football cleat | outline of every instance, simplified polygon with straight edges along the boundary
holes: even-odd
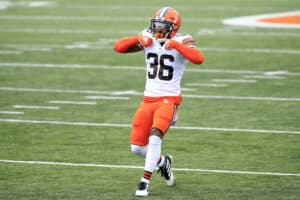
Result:
[[[172,166],[173,162],[172,157],[173,156],[167,155],[164,157],[164,161],[162,166],[160,168],[159,166],[158,173],[159,173],[164,177],[168,186],[172,186],[175,185],[174,176],[172,170]]]
[[[148,187],[149,187],[147,183],[141,181],[140,183],[139,181],[139,183],[136,190],[135,195],[140,197],[144,197],[148,196]]]
[[[151,19],[150,30],[153,35],[157,40],[161,42],[165,42],[168,39],[174,37],[179,30],[179,29],[181,25],[181,17],[178,11],[173,8],[169,7],[163,7],[161,8],[155,12],[154,17]]]

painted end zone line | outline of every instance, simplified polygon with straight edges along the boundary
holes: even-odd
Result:
[[[121,124],[105,123],[101,123],[81,122],[74,122],[58,121],[54,121],[34,120],[30,120],[10,119],[1,119],[0,117],[0,122],[17,123],[41,124],[60,125],[67,125],[82,126],[86,126],[107,127],[131,127],[131,124]],[[188,130],[199,130],[212,131],[231,132],[235,132],[256,133],[263,133],[284,134],[293,134],[300,135],[300,131],[279,130],[267,130],[247,129],[227,128],[221,128],[201,127],[194,127],[174,126],[173,129]]]
[[[26,164],[47,165],[73,166],[78,167],[94,167],[109,168],[113,168],[134,169],[142,169],[145,168],[141,166],[121,165],[117,165],[101,164],[97,164],[77,163],[55,162],[41,161],[30,161],[10,160],[0,160],[1,163],[5,163]],[[283,173],[263,172],[242,171],[217,170],[201,169],[180,168],[173,168],[174,171],[195,172],[217,173],[234,174],[258,175],[282,176],[295,176],[299,177],[300,175],[299,173]]]

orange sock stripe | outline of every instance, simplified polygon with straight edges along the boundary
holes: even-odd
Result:
[[[152,173],[148,171],[144,171],[144,175],[143,178],[150,180],[152,176]]]

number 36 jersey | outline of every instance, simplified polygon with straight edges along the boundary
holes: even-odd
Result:
[[[144,96],[152,97],[169,96],[180,96],[181,92],[180,85],[182,77],[184,73],[186,67],[187,61],[177,50],[173,49],[168,50],[164,48],[164,45],[160,45],[162,44],[152,36],[153,35],[145,30],[141,33],[150,37],[152,37],[153,41],[152,45],[148,47],[144,47],[145,57],[147,67],[146,78],[146,84],[144,94]],[[190,35],[177,35],[171,39],[181,43],[184,39],[192,39]]]

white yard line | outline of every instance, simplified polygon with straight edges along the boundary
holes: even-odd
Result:
[[[119,95],[128,95],[139,96],[143,95],[143,92],[139,92],[131,90],[125,91],[105,91],[85,90],[69,90],[51,89],[47,89],[27,88],[20,88],[4,87],[0,87],[0,91],[13,91],[26,92],[57,93],[63,93],[84,94],[98,94]],[[272,101],[296,101],[296,102],[300,101],[300,98],[293,98],[273,97],[265,97],[245,96],[229,96],[205,95],[201,95],[183,94],[183,97],[187,98],[210,99],[223,99],[244,100],[251,100]]]
[[[49,165],[75,167],[92,167],[107,168],[128,169],[141,169],[145,168],[143,166],[123,165],[102,164],[82,163],[57,162],[45,161],[35,161],[13,160],[0,160],[0,163],[6,163],[21,164],[42,165]],[[225,170],[208,169],[186,168],[173,168],[174,171],[191,172],[215,173],[230,174],[256,175],[275,176],[292,176],[299,177],[300,173],[293,173],[263,172],[247,171]]]
[[[15,50],[0,50],[0,55],[10,55],[8,54],[18,55],[23,53],[23,51]]]
[[[182,86],[181,91],[197,91],[197,89],[193,88],[189,88],[183,87]]]
[[[141,30],[123,30],[119,31],[107,29],[103,30],[99,30],[83,29],[76,29],[78,30],[70,29],[44,29],[24,28],[0,28],[0,32],[11,33],[32,33],[37,34],[35,33],[42,34],[55,34],[53,33],[60,34],[102,34],[100,35],[107,34],[112,34],[112,33],[116,34],[116,33],[124,35],[125,34],[136,34]]]
[[[56,110],[60,109],[60,107],[46,106],[41,106],[25,105],[13,105],[12,107],[16,108],[33,109],[41,109],[52,110]]]
[[[256,80],[244,79],[212,79],[213,82],[224,83],[256,83]]]
[[[219,48],[205,47],[201,47],[201,50],[205,51],[220,52],[239,52],[256,53],[276,54],[300,54],[300,50],[286,49],[270,49],[252,48]]]
[[[112,100],[128,100],[131,98],[127,97],[122,97],[108,96],[86,96],[83,98],[90,99],[97,99]]]
[[[10,111],[0,111],[0,114],[5,114],[18,115],[24,114],[24,112]]]
[[[62,45],[42,44],[44,45],[38,44],[27,44],[29,45],[23,44],[2,44],[2,46],[6,46],[11,48],[15,48],[16,50],[31,51],[50,51],[55,48],[60,49],[90,49],[95,50],[108,49],[112,49],[112,45],[110,40],[116,41],[112,39],[103,39],[103,42],[108,42],[105,44],[101,44],[96,41],[94,42],[79,42],[74,44]],[[213,47],[201,47],[201,50],[205,51],[216,52],[222,52],[229,53],[233,52],[246,53],[269,54],[300,54],[300,50],[290,49],[273,49],[251,48],[225,48],[219,47],[221,48]]]
[[[104,123],[80,122],[55,121],[39,120],[31,120],[11,119],[2,119],[4,118],[0,119],[0,122],[13,123],[37,124],[43,124],[58,125],[79,126],[85,126],[106,127],[121,127],[130,128],[132,124],[124,124]],[[231,132],[231,133],[235,132],[242,133],[240,132],[249,133],[263,133],[282,134],[292,134],[299,135],[300,131],[279,130],[268,130],[248,129],[228,128],[223,128],[203,127],[195,127],[179,126],[175,126],[170,128],[173,128],[171,129],[188,130],[209,131],[227,132]]]
[[[94,102],[88,101],[90,102],[84,101],[69,101],[55,100],[51,100],[53,101],[49,101],[49,103],[58,104],[65,104],[80,105],[95,105],[98,103]]]
[[[196,86],[201,87],[226,87],[229,85],[225,84],[221,84],[207,83],[187,83],[184,85],[189,86],[194,86],[198,87]]]
[[[0,32],[11,33],[23,33],[44,34],[102,34],[100,35],[107,34],[113,34],[111,33],[118,34],[136,34],[141,30],[123,30],[119,31],[113,30],[109,30],[81,29],[55,29],[47,28],[49,29],[31,28],[1,28],[0,26]],[[265,37],[300,37],[299,33],[279,32],[263,32],[265,33],[255,32],[240,31],[238,30],[234,31],[231,29],[201,29],[197,34],[201,36],[206,35],[224,35],[245,36],[251,36],[258,37],[256,36]]]
[[[101,65],[90,65],[72,64],[41,64],[35,63],[29,64],[31,63],[0,63],[0,67],[11,67],[38,68],[57,68],[76,69],[102,69],[121,70],[128,70],[139,71],[137,70],[145,71],[145,67],[143,66],[136,66],[138,67],[132,66],[119,66]]]
[[[0,20],[7,20],[34,21],[46,21],[44,20],[53,21],[82,21],[87,22],[85,21],[104,22],[125,22],[129,21],[138,22],[148,22],[150,18],[148,17],[129,17],[121,16],[123,17],[116,16],[118,17],[108,16],[51,16],[41,15],[37,16],[37,15],[33,16],[19,15],[2,15],[1,17],[0,15]],[[208,18],[202,17],[200,18],[187,18],[185,19],[185,23],[197,23],[210,22],[208,23],[217,22],[221,22],[222,20],[223,19],[213,18]]]
[[[273,32],[267,31],[269,32],[258,32],[244,31],[244,29],[240,29],[222,28],[213,29],[209,28],[202,28],[196,33],[201,36],[207,35],[210,36],[216,36],[214,35],[221,36],[228,36],[226,35],[235,36],[251,36],[258,37],[256,36],[265,37],[300,37],[300,35],[297,33],[286,32],[282,32],[282,29],[279,33],[278,31]]]
[[[249,100],[266,101],[292,101],[299,102],[300,100],[300,98],[289,98],[271,97],[264,97],[246,96],[230,96],[212,95],[197,95],[187,94],[183,94],[183,97],[189,98],[204,99],[220,99],[237,100]]]
[[[158,7],[155,5],[138,5],[124,4],[120,5],[112,4],[101,5],[97,4],[92,5],[90,4],[67,4],[61,5],[57,4],[64,9],[81,9],[79,10],[86,9],[90,9],[95,10],[93,9],[100,10],[100,9],[107,10],[130,10],[128,11],[136,10],[140,11],[141,10],[156,10]],[[180,5],[180,9],[183,10],[188,11],[186,10],[193,11],[191,10],[198,11],[229,11],[227,10],[234,11],[239,11],[243,10],[250,11],[257,11],[258,9],[267,10],[271,10],[270,7],[262,6],[246,6],[248,7],[233,6],[227,5],[229,6],[217,6],[219,5],[209,6],[205,5],[197,6],[185,4],[184,5]]]
[[[9,67],[40,68],[56,68],[77,69],[99,69],[118,70],[122,70],[145,71],[145,67],[143,66],[121,66],[103,65],[99,65],[77,64],[65,64],[43,63],[8,63],[0,62],[0,67]],[[263,72],[265,71],[238,70],[234,70],[212,69],[187,69],[186,72],[201,73],[206,73],[235,74],[256,75],[277,75],[280,73],[281,75],[300,76],[300,72],[277,71],[271,71]]]
[[[287,77],[280,76],[266,75],[246,75],[242,77],[246,78],[259,79],[270,79],[279,80],[284,79]]]

